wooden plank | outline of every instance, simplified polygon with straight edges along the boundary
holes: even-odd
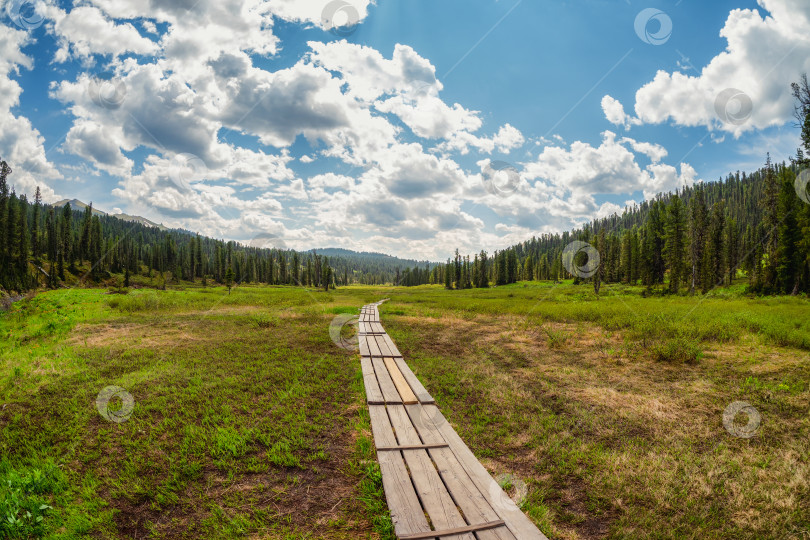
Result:
[[[425,416],[433,419],[433,423],[437,428],[447,443],[460,464],[481,493],[487,500],[500,519],[505,521],[506,525],[516,538],[523,540],[548,540],[546,536],[540,531],[503,491],[497,483],[490,475],[434,405],[423,405],[423,409],[430,409]]]
[[[359,350],[361,357],[370,357],[371,355],[367,336],[360,334],[358,337],[358,342]]]
[[[425,517],[402,457],[399,452],[385,452],[377,456],[381,468],[383,485],[395,532],[398,536],[430,531],[430,527]],[[375,442],[390,445],[397,444],[384,406],[370,406],[369,409]]]
[[[379,446],[388,447],[397,445],[397,441],[394,435],[385,406],[370,405],[369,411],[375,446]]]
[[[454,501],[446,489],[433,463],[425,449],[405,450],[402,453],[410,471],[414,486],[421,502],[430,519],[435,530],[451,529],[468,525],[459,512]],[[421,444],[420,439],[409,418],[403,406],[391,406],[387,410],[399,444]],[[471,532],[453,534],[444,537],[455,540],[476,540]]]
[[[372,362],[377,380],[379,383],[384,399],[386,403],[402,403],[402,400],[394,384],[382,359],[380,358],[373,358]]]
[[[387,342],[384,338],[384,336],[378,335],[372,337],[375,341],[381,352],[384,357],[393,357],[393,354],[388,346]]]
[[[383,335],[385,336],[381,336],[381,339],[385,340],[386,343],[393,357],[402,357],[402,355],[388,334]]]
[[[492,521],[500,519],[486,498],[474,484],[449,447],[429,449],[429,454],[434,461],[441,477],[454,500],[463,513],[468,522],[475,523]],[[417,405],[407,405],[405,409],[420,437],[425,444],[438,444],[446,441],[430,416],[431,411]],[[482,531],[476,534],[479,540],[515,540],[515,536],[504,526],[493,530]]]
[[[374,336],[365,335],[364,337],[368,347],[369,355],[372,357],[383,357],[382,353],[374,337]]]
[[[370,358],[364,357],[361,360],[361,364],[363,377],[367,400],[369,402],[376,402],[374,403],[384,402],[384,398],[375,375],[372,363]]]
[[[372,333],[370,324],[372,323],[361,321],[358,324],[358,333],[361,334],[370,334]]]
[[[408,445],[402,445],[387,447],[378,447],[375,449],[379,452],[380,451],[397,451],[401,450],[424,449],[442,448],[446,448],[449,446],[445,443],[437,443],[435,444],[430,444]]]
[[[384,363],[393,382],[404,404],[416,404],[418,400],[403,376],[393,358],[384,358]]]
[[[426,404],[435,403],[435,401],[402,358],[399,358],[395,360],[401,373],[411,388],[420,403]]]
[[[475,525],[471,525],[438,531],[439,530],[432,531],[429,533],[419,533],[404,535],[399,537],[399,540],[423,540],[435,537],[442,538],[455,534],[465,532],[475,532],[504,526],[504,522],[500,520]]]

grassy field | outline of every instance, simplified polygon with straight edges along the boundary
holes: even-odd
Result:
[[[641,288],[606,287],[598,300],[587,286],[522,283],[486,290],[446,291],[439,287],[394,288],[350,287],[328,292],[286,288],[191,288],[163,291],[137,290],[125,295],[79,289],[48,292],[14,305],[0,320],[0,537],[66,538],[392,538],[375,460],[356,354],[337,347],[328,336],[331,319],[382,297],[392,298],[381,309],[383,324],[462,437],[493,474],[512,474],[512,483],[528,487],[521,506],[550,538],[808,538],[810,512],[810,302],[799,298],[745,298],[735,289],[707,297],[646,296]],[[748,401],[758,412],[762,422],[749,439],[734,436],[735,424],[724,428],[723,411],[734,401]],[[106,420],[97,409],[98,392],[113,385],[132,395],[132,410],[120,398],[111,399]]]

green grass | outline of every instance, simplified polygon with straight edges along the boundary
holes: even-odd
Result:
[[[18,303],[0,315],[0,457],[0,537],[281,538],[394,538],[371,436],[356,353],[336,347],[329,337],[329,324],[336,315],[355,314],[363,304],[391,297],[381,308],[384,325],[459,433],[493,474],[511,473],[529,486],[522,508],[551,538],[677,538],[798,538],[808,529],[810,432],[806,407],[810,396],[810,307],[806,298],[748,298],[738,286],[702,297],[651,294],[640,287],[607,285],[598,299],[589,287],[531,282],[483,290],[447,291],[440,287],[348,287],[329,292],[283,287],[185,287],[163,291],[140,289],[122,295],[89,289],[51,291]],[[752,440],[732,438],[721,425],[723,408],[736,399],[751,402],[762,415],[762,428]],[[135,398],[132,416],[123,423],[106,422],[96,409],[95,398],[105,386],[121,386]]]
[[[24,508],[13,516],[25,522],[20,537],[36,536],[74,538],[88,533],[108,537],[126,536],[230,538],[250,534],[273,538],[374,538],[374,517],[358,499],[365,477],[363,471],[347,472],[354,445],[355,411],[364,403],[354,380],[360,367],[354,355],[332,344],[328,331],[334,313],[349,313],[378,296],[366,289],[337,294],[289,288],[239,287],[230,294],[223,288],[181,290],[135,290],[124,296],[99,290],[66,290],[44,293],[0,315],[0,449],[4,469],[18,476],[28,474],[32,463],[54,463],[61,475],[59,487],[32,495],[13,486],[2,495],[3,509]],[[133,416],[121,424],[106,422],[96,410],[95,399],[102,387],[121,386],[134,396]]]
[[[806,298],[748,298],[735,291],[703,297],[650,295],[640,287],[609,287],[598,299],[587,286],[522,283],[488,290],[445,291],[435,286],[398,290],[381,309],[383,324],[465,441],[493,473],[513,473],[530,487],[523,509],[550,538],[802,538],[810,526],[810,515],[800,509],[810,507],[810,432],[806,407],[810,396],[810,304]],[[746,400],[759,410],[763,422],[754,439],[732,437],[722,425],[722,412],[732,401]]]

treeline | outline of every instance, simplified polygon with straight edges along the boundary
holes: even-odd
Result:
[[[546,234],[495,253],[491,261],[483,251],[472,260],[459,256],[436,270],[447,288],[487,287],[491,282],[499,285],[524,280],[558,280],[571,276],[577,281],[591,281],[598,290],[601,283],[641,284],[650,287],[664,287],[674,293],[684,290],[706,292],[717,286],[729,285],[740,273],[748,277],[749,291],[767,294],[793,294],[810,292],[810,205],[797,195],[805,187],[795,181],[805,161],[801,153],[792,164],[773,165],[768,155],[765,167],[751,175],[737,173],[717,182],[687,187],[626,210],[623,214],[594,221],[581,229],[560,234]],[[585,272],[588,258],[587,249],[576,255],[567,269],[563,253],[576,240],[592,245],[598,254],[599,264]]]
[[[314,252],[298,252],[293,250],[260,248],[205,237],[179,230],[165,230],[92,212],[92,205],[78,210],[67,204],[59,208],[43,204],[38,187],[33,202],[9,189],[8,178],[13,172],[6,162],[0,160],[0,289],[22,291],[41,286],[55,288],[67,283],[78,281],[97,283],[118,275],[128,287],[132,277],[138,275],[157,279],[158,285],[181,281],[227,284],[254,283],[332,288],[353,283],[378,284],[391,283],[402,278],[409,283],[423,275],[424,269],[400,271],[402,260],[370,254],[346,255],[327,257]]]

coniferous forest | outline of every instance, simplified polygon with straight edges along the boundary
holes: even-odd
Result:
[[[563,250],[574,240],[590,243],[598,251],[600,263],[594,275],[587,278],[597,289],[600,283],[639,284],[672,292],[687,291],[705,293],[718,286],[728,285],[737,277],[747,277],[750,292],[767,294],[793,294],[810,292],[810,206],[797,195],[798,163],[773,165],[769,158],[764,167],[752,174],[735,173],[720,181],[684,188],[673,193],[664,194],[617,215],[594,221],[581,229],[561,234],[546,234],[497,252],[489,259],[484,251],[471,259],[457,255],[435,271],[434,282],[444,283],[447,288],[487,287],[490,282],[499,285],[525,280],[560,280],[571,276],[563,265]],[[575,265],[583,267],[588,259],[583,252]]]
[[[411,275],[426,275],[432,265],[426,262],[421,270],[415,262],[373,253],[356,253],[343,250],[325,250],[338,253],[329,257],[318,253],[271,248],[260,248],[205,237],[180,230],[166,230],[95,213],[91,205],[78,211],[69,204],[59,207],[42,204],[39,188],[31,200],[10,190],[8,178],[14,171],[5,161],[0,161],[0,289],[20,292],[39,287],[53,288],[80,283],[88,285],[99,284],[117,276],[123,286],[129,286],[134,275],[156,278],[161,285],[183,281],[232,285],[242,283],[260,283],[276,285],[294,285],[323,288],[355,283],[374,285],[403,281],[411,285]],[[407,264],[414,264],[414,270],[399,270]]]

